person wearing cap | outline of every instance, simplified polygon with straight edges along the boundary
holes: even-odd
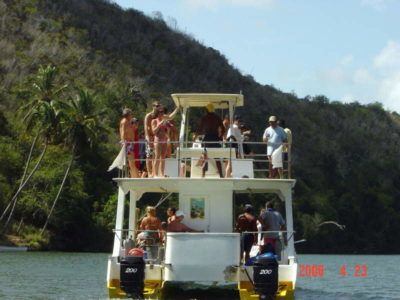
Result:
[[[130,175],[133,179],[139,177],[137,165],[136,160],[137,160],[136,153],[138,153],[139,145],[135,145],[135,143],[138,139],[138,123],[136,119],[137,118],[133,118],[132,110],[128,108],[124,108],[122,113],[122,117],[119,128],[121,142],[125,144],[128,161],[130,171]]]
[[[168,225],[167,230],[169,232],[202,232],[193,229],[182,223],[181,223],[184,218],[185,215],[184,214],[182,211],[178,210],[175,214],[175,219],[171,221]]]
[[[204,134],[203,141],[203,147],[208,148],[221,148],[221,142],[225,132],[225,128],[221,119],[215,112],[214,104],[208,103],[206,107],[207,111],[206,115],[201,118],[199,126],[197,131],[197,135]],[[217,158],[216,163],[219,174],[221,178],[223,177],[222,166],[221,161]],[[207,162],[204,167],[203,174],[207,168]]]
[[[236,222],[235,231],[241,233],[241,241],[240,258],[242,261],[244,251],[245,255],[245,262],[250,258],[250,252],[253,245],[257,243],[256,235],[258,231],[257,228],[257,219],[254,215],[254,210],[252,205],[246,204],[244,208],[244,213],[238,216]]]
[[[267,155],[269,163],[269,178],[275,178],[277,174],[275,173],[276,169],[273,169],[272,160],[272,156],[273,152],[279,148],[287,139],[286,133],[282,127],[278,126],[278,120],[276,116],[270,116],[268,120],[270,126],[265,129],[263,136],[263,142],[267,143]],[[283,172],[282,167],[277,168],[280,178],[283,178]]]

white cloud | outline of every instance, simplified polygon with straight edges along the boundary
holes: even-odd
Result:
[[[327,69],[321,72],[319,77],[326,81],[337,84],[340,83],[342,83],[346,81],[348,76],[347,75],[342,68],[338,67],[332,67],[334,68]]]
[[[392,2],[389,0],[362,0],[361,3],[364,6],[372,8],[375,10],[380,11],[382,11],[386,9],[388,2]]]
[[[271,0],[225,0],[225,2],[229,3],[229,2],[233,4],[234,5],[244,6],[261,7],[269,7],[275,1]],[[222,0],[221,2],[223,2]]]
[[[346,94],[344,95],[340,98],[341,103],[342,102],[347,103],[355,102],[356,101],[355,97],[351,94]]]
[[[380,94],[382,95],[383,99],[382,103],[383,103],[386,108],[400,112],[400,70],[397,72],[392,74],[388,77],[383,79],[380,86]]]
[[[320,73],[320,77],[325,80],[330,81],[337,83],[342,83],[349,80],[351,76],[350,77],[350,73],[348,70],[354,59],[353,55],[349,54],[347,54],[338,60],[335,66],[332,67],[324,70]]]
[[[354,58],[353,55],[349,54],[345,56],[340,59],[339,64],[343,66],[345,66],[350,65],[353,61]]]
[[[400,112],[400,43],[397,41],[390,40],[383,47],[371,60],[360,67],[356,68],[356,58],[349,54],[339,59],[335,65],[328,69],[321,71],[318,76],[323,85],[334,86],[338,91],[342,90],[342,95],[339,100],[346,103],[357,101],[364,103],[375,101],[381,102],[386,109]]]
[[[388,41],[387,45],[386,45],[374,59],[374,66],[377,68],[400,68],[400,43],[398,43],[394,41]]]
[[[370,84],[374,82],[374,79],[370,72],[365,68],[360,68],[356,70],[355,70],[353,74],[353,82],[356,84]]]
[[[373,60],[373,66],[379,78],[378,85],[379,85],[378,92],[379,101],[383,103],[384,107],[390,110],[394,110],[400,113],[400,43],[396,41],[390,40],[382,50],[377,54]]]
[[[207,10],[216,11],[221,8],[225,8],[231,6],[246,8],[244,7],[253,8],[270,8],[275,5],[276,0],[182,0],[183,5],[187,8],[193,10],[205,9]]]

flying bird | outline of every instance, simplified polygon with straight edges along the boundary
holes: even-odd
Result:
[[[320,227],[324,225],[331,224],[335,225],[336,226],[341,230],[344,230],[346,226],[344,225],[338,224],[337,222],[333,221],[325,221],[317,225],[317,227]]]

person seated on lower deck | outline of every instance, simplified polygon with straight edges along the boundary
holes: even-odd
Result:
[[[174,219],[175,221],[176,215],[176,208],[174,207],[169,207],[167,210],[168,219],[167,220],[167,224],[171,223]]]
[[[147,245],[152,244],[152,240],[150,235],[148,231],[143,231],[138,234],[136,238],[136,245],[138,248],[145,249]]]
[[[184,214],[182,211],[178,210],[175,214],[175,219],[171,221],[168,225],[167,230],[169,232],[201,232],[203,231],[198,231],[193,229],[182,223],[181,223],[184,218]]]

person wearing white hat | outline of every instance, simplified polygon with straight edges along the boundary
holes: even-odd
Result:
[[[267,153],[269,164],[269,172],[268,177],[273,179],[277,175],[275,171],[277,169],[279,174],[280,178],[283,178],[283,173],[282,166],[278,167],[279,168],[273,168],[272,160],[272,156],[274,151],[278,151],[282,145],[287,139],[286,133],[283,128],[279,127],[277,122],[278,120],[276,116],[269,116],[268,121],[270,126],[265,129],[263,136],[263,142],[267,143]]]

